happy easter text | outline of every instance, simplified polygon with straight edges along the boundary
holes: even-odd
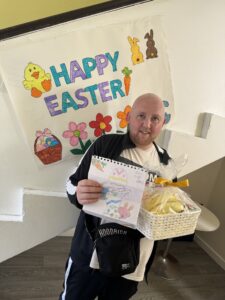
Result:
[[[76,110],[87,107],[90,100],[93,105],[99,104],[97,98],[104,102],[116,99],[125,96],[122,83],[120,79],[116,79],[109,81],[105,81],[77,89],[72,94],[68,91],[63,91],[59,100],[57,94],[46,96],[44,100],[51,116],[54,116],[66,113],[69,108]],[[76,81],[90,79],[95,74],[102,76],[106,68],[111,68],[112,72],[117,72],[117,64],[119,55],[119,51],[115,51],[112,55],[108,53],[96,55],[94,58],[90,57],[83,58],[81,64],[76,60],[71,61],[69,71],[65,63],[60,64],[60,68],[57,70],[55,66],[50,66],[50,70],[56,87],[60,87],[62,83],[71,84],[76,83]]]

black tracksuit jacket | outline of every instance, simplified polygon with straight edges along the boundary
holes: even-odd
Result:
[[[88,178],[88,173],[91,161],[92,155],[95,155],[119,161],[126,162],[120,156],[121,152],[126,149],[135,148],[136,146],[131,140],[128,133],[126,134],[110,134],[104,135],[97,139],[90,147],[84,155],[75,173],[71,175],[69,179],[72,185],[76,186],[80,180]],[[93,251],[93,242],[87,230],[85,222],[85,213],[81,210],[72,242],[71,248],[70,255],[73,261],[77,267],[82,269],[89,268],[89,266]],[[170,158],[167,152],[163,149],[159,147],[154,143],[159,156],[160,162],[167,165]],[[72,195],[67,192],[70,202],[80,209],[82,209],[82,205],[79,204],[77,200],[76,193]],[[91,218],[94,226],[100,225],[100,218],[92,216]]]

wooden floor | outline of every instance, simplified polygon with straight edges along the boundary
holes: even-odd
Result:
[[[57,237],[0,264],[0,300],[57,300],[62,287],[64,272],[64,266],[69,250],[71,239],[70,237]],[[173,241],[170,251],[179,261],[180,272],[178,278],[170,280],[162,278],[154,272],[154,268],[160,269],[156,258],[152,271],[149,274],[149,285],[143,282],[139,286],[139,291],[131,300],[184,300],[225,300],[225,271],[220,268],[206,253],[193,242]],[[165,242],[161,242],[159,248],[165,248]]]

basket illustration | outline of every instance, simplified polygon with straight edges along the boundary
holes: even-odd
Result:
[[[152,240],[159,240],[177,237],[192,234],[194,233],[201,210],[197,205],[197,204],[190,199],[187,201],[195,208],[190,211],[186,211],[179,213],[160,215],[155,214],[148,211],[143,208],[140,209],[137,226],[137,229],[148,238]]]
[[[37,157],[42,161],[42,163],[46,165],[49,164],[56,162],[62,159],[62,147],[61,143],[57,137],[53,135],[48,135],[47,139],[46,137],[45,139],[45,143],[44,145],[45,147],[40,148],[40,144],[38,144],[40,140],[40,137],[37,137],[34,144],[34,152]]]

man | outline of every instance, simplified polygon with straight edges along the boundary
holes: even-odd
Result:
[[[138,166],[148,167],[151,179],[158,175],[154,172],[151,172],[151,168],[155,170],[159,169],[160,164],[168,164],[169,158],[167,152],[156,145],[154,141],[159,134],[164,124],[164,107],[160,98],[156,94],[147,93],[137,98],[134,103],[131,111],[128,116],[128,133],[123,135],[113,134],[104,135],[96,140],[88,150],[81,161],[77,170],[70,178],[67,185],[67,191],[69,199],[76,206],[81,209],[84,204],[92,203],[98,200],[102,190],[102,186],[98,182],[88,179],[88,172],[92,155],[100,156]],[[90,266],[93,259],[93,242],[86,227],[85,213],[81,210],[72,243],[70,255],[67,264],[64,286],[64,290],[60,299],[65,300],[94,300],[97,296],[99,300],[130,299],[137,291],[138,282],[142,280],[147,269],[153,248],[153,242],[144,237],[140,239],[140,261],[134,273],[116,277],[109,277]],[[98,217],[91,217],[93,224],[97,227],[101,221]]]

